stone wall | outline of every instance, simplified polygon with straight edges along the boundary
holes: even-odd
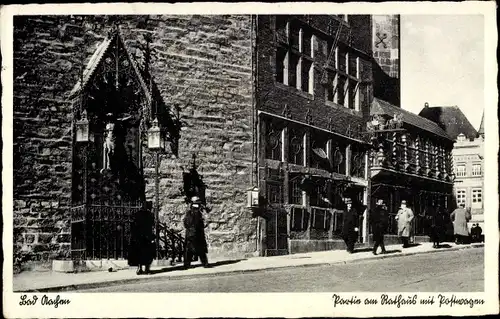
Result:
[[[179,157],[172,160],[166,153],[160,157],[160,214],[176,229],[182,230],[182,215],[187,207],[181,193],[182,171],[190,168],[191,156],[195,153],[199,171],[207,187],[206,194],[207,204],[211,210],[207,218],[211,221],[206,231],[210,254],[239,254],[256,251],[256,224],[246,206],[246,189],[250,187],[252,151],[252,112],[251,33],[250,16],[176,16],[157,18],[147,23],[154,29],[152,46],[156,51],[152,66],[153,76],[167,104],[181,109],[181,116],[184,123],[179,146]],[[154,166],[145,167],[147,199],[152,200],[154,195]],[[145,32],[131,29],[129,39],[138,39]]]
[[[188,169],[192,153],[196,154],[200,172],[207,186],[207,202],[211,210],[208,218],[211,222],[207,230],[210,251],[241,254],[255,251],[255,222],[245,207],[246,199],[245,191],[250,185],[252,150],[252,132],[251,27],[249,16],[157,16],[139,17],[120,17],[122,34],[131,52],[140,61],[142,57],[138,46],[146,33],[152,36],[153,58],[151,67],[155,81],[167,105],[180,108],[183,125],[177,160],[162,154],[160,166],[160,194],[161,218],[168,221],[173,228],[182,229],[181,216],[186,206],[180,190],[183,168]],[[66,97],[78,80],[83,53],[87,61],[108,30],[110,17],[99,16],[86,18],[63,16],[22,16],[14,19],[14,207],[15,247],[37,260],[48,260],[69,255],[69,208],[71,200],[71,134],[72,111]],[[147,200],[154,200],[154,167],[151,160],[145,170]]]
[[[77,79],[77,54],[80,49],[78,36],[61,37],[59,26],[70,21],[66,17],[42,17],[16,16],[14,20],[14,142],[14,235],[15,251],[21,251],[29,255],[30,259],[37,261],[66,256],[69,250],[69,213],[71,182],[71,130],[72,112],[70,104],[66,102],[66,94]]]

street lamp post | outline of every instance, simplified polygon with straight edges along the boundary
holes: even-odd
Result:
[[[154,206],[155,214],[155,237],[156,255],[156,259],[159,260],[159,154],[161,147],[161,130],[159,126],[157,118],[155,118],[153,122],[151,127],[148,132],[148,148],[155,153],[155,202]]]

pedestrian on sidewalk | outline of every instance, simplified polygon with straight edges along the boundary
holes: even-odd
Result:
[[[414,218],[414,215],[412,210],[406,206],[407,204],[406,200],[401,200],[401,206],[395,218],[398,224],[398,235],[402,242],[404,248],[409,247],[409,238],[411,234],[412,227],[412,223]]]
[[[131,225],[130,246],[128,257],[128,262],[129,266],[137,266],[137,275],[150,274],[150,266],[153,260],[155,252],[155,236],[153,232],[154,219],[150,211],[145,208],[142,208],[135,214]]]
[[[471,229],[471,234],[472,242],[474,243],[478,243],[482,241],[482,229],[477,222]]]
[[[204,231],[205,225],[202,210],[200,198],[196,196],[191,198],[190,210],[189,208],[186,212],[183,221],[185,229],[184,266],[186,269],[190,267],[193,256],[198,256],[202,264],[205,268],[209,267],[207,255],[207,244]]]
[[[471,215],[470,211],[465,209],[464,203],[461,203],[459,207],[454,210],[450,216],[453,223],[455,239],[455,244],[465,244],[469,242],[469,234],[467,224],[471,219]]]
[[[375,207],[370,215],[370,223],[372,227],[373,239],[374,242],[373,251],[372,251],[374,255],[377,255],[377,250],[380,245],[381,248],[381,253],[386,255],[386,251],[384,241],[384,235],[387,229],[388,223],[388,213],[387,208],[383,200],[384,199],[378,199]]]
[[[356,209],[352,205],[352,199],[347,197],[346,202],[346,209],[343,214],[343,229],[342,233],[344,241],[346,245],[346,250],[350,253],[354,253],[354,248],[357,238],[359,229],[358,227],[359,215]]]
[[[433,248],[439,248],[441,240],[444,234],[444,226],[445,224],[444,213],[439,204],[434,211],[431,207],[428,216],[426,216],[429,222],[429,236],[433,244]]]

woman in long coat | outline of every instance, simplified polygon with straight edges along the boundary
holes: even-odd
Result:
[[[413,211],[410,208],[406,207],[406,202],[404,199],[401,203],[401,207],[398,212],[395,218],[397,220],[398,230],[398,236],[400,237],[403,244],[403,248],[409,247],[409,238],[412,233],[412,224],[414,217]]]
[[[467,222],[470,221],[471,217],[470,211],[466,210],[462,203],[459,208],[455,209],[450,216],[453,223],[454,230],[455,240],[457,244],[462,244],[467,243],[469,236],[468,228],[467,226]]]
[[[131,225],[130,246],[128,257],[128,264],[131,266],[138,266],[137,272],[138,276],[144,273],[149,274],[150,272],[150,266],[153,260],[155,252],[155,236],[153,232],[154,220],[152,213],[145,209],[140,209],[135,215]],[[145,271],[141,268],[145,266]]]

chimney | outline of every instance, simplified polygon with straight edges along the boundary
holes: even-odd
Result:
[[[427,108],[429,107],[429,103],[427,102],[425,102],[424,107]]]

